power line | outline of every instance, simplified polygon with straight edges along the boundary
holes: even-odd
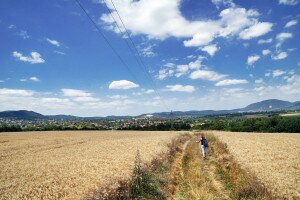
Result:
[[[127,69],[132,76],[135,80],[135,81],[139,82],[138,80],[127,64],[125,62],[120,55],[115,49],[109,41],[108,39],[101,30],[96,23],[91,17],[82,5],[79,0],[75,0],[77,4],[82,10],[86,15],[92,23],[98,32],[102,37],[110,48],[111,48],[113,52],[118,58],[121,62]]]
[[[111,17],[114,22],[114,23],[118,29],[120,33],[124,33],[123,32],[121,28],[117,22],[115,18],[111,12],[111,11],[108,7],[107,2],[106,4],[106,0],[104,0],[104,2],[106,6],[106,8],[109,13]],[[126,39],[124,40],[131,53],[132,53],[135,58],[135,62],[136,61],[138,65],[140,65],[139,61],[136,55],[132,49],[128,41]]]
[[[130,45],[126,39],[126,43],[131,52],[135,57],[137,61],[138,64],[141,63],[145,71],[152,83],[154,87],[153,88],[156,94],[156,95],[160,97],[160,99],[165,106],[166,107],[168,107],[166,103],[163,100],[161,96],[158,91],[157,87],[154,82],[146,67],[141,58],[141,56],[128,31],[124,23],[115,6],[112,0],[111,1],[124,28],[128,37],[130,40],[139,58],[138,60]],[[139,82],[135,75],[134,74],[126,63],[122,58],[120,55],[112,45],[108,39],[101,30],[96,23],[88,13],[81,3],[80,0],[75,0],[77,4],[82,10],[86,15],[92,23],[98,32],[102,37],[110,48],[111,48],[113,52],[118,58],[121,62],[127,69],[135,80],[135,81]],[[121,33],[123,32],[116,21],[110,11],[111,18],[112,17],[116,24],[118,28]],[[107,7],[108,7],[105,0],[104,1]]]
[[[166,103],[164,101],[162,97],[158,91],[157,85],[155,83],[155,81],[154,81],[141,57],[141,55],[136,46],[130,35],[130,34],[123,21],[122,18],[119,13],[113,1],[114,0],[110,0],[120,20],[125,31],[127,35],[127,36],[131,42],[131,43],[134,48],[134,49],[138,56],[140,64],[141,63],[143,67],[143,68],[147,75],[149,79],[152,84],[154,90],[157,96],[159,96],[161,100],[166,107],[168,107]],[[111,15],[117,25],[117,26],[121,33],[122,32],[118,24],[111,13],[110,11],[110,13]],[[129,46],[130,50],[131,48],[127,41],[128,48]],[[104,0],[105,3],[108,8],[106,1],[107,0]],[[131,52],[135,55],[132,51],[131,49]]]

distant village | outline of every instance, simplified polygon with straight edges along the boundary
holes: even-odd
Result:
[[[110,119],[96,120],[43,120],[22,120],[14,119],[0,118],[0,131],[4,132],[7,131],[36,131],[59,130],[189,130],[191,127],[191,120],[171,119],[152,119],[149,117],[141,117],[143,118],[120,119],[108,120]]]
[[[287,132],[300,133],[300,111],[295,111],[287,113],[286,111],[277,111],[275,112],[237,113],[220,114],[194,118],[190,117],[157,118],[150,115],[144,115],[137,117],[117,117],[87,118],[82,118],[73,116],[57,118],[36,118],[32,119],[5,117],[0,117],[0,132],[36,131],[71,130],[132,130],[155,131],[163,131],[198,130],[221,130],[228,131],[251,132]]]

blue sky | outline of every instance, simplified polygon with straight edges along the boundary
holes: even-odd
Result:
[[[102,32],[124,62],[118,58],[74,0],[39,1],[35,0],[22,1],[12,0],[5,0],[0,2],[0,110],[10,110],[27,109],[46,114],[70,114],[83,116],[130,115],[159,111],[185,110],[226,109],[238,108],[257,101],[273,98],[292,101],[300,100],[300,69],[299,38],[300,0],[241,1],[227,0],[112,0],[80,0],[82,5],[97,24]],[[129,38],[114,7],[115,6],[129,33]],[[138,63],[139,55],[144,65]],[[134,43],[137,53],[131,43],[130,37]],[[126,45],[127,41],[132,49]]]

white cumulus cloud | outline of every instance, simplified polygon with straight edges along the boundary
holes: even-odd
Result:
[[[267,33],[271,31],[273,26],[272,23],[266,22],[260,22],[242,31],[239,35],[240,38],[246,40],[252,39],[253,38],[258,37]]]
[[[143,0],[126,0],[124,1],[115,1],[114,3],[128,30],[134,35],[145,35],[149,38],[154,38],[162,40],[170,37],[185,38],[184,45],[188,47],[199,47],[207,45],[212,42],[215,38],[222,37],[236,36],[245,29],[251,27],[245,35],[245,38],[251,38],[260,36],[270,31],[272,24],[267,22],[259,22],[258,18],[259,14],[256,10],[237,7],[233,7],[227,8],[221,11],[217,19],[198,20],[192,21],[186,19],[181,13],[180,8],[182,1],[180,0],[165,0],[161,1]],[[115,32],[120,33],[114,21],[108,13],[102,14],[101,19],[107,26],[106,28]],[[117,15],[117,14],[111,2],[107,1],[108,8],[112,11],[112,15]],[[117,18],[117,24],[122,27],[121,21]],[[222,3],[218,0],[215,0],[216,4]],[[228,0],[223,0],[222,2],[232,2]]]
[[[272,56],[272,59],[275,60],[280,60],[284,59],[288,56],[287,52],[280,52]]]
[[[28,79],[34,82],[39,82],[40,80],[40,79],[34,76],[35,77],[31,77]]]
[[[250,55],[252,56],[248,56],[247,63],[248,65],[252,65],[260,59],[260,56],[258,55]]]
[[[199,79],[213,81],[218,81],[226,77],[227,77],[227,75],[221,74],[218,73],[210,70],[197,70],[193,72],[192,72],[189,77],[192,79]]]
[[[201,47],[201,50],[207,52],[210,56],[214,56],[215,54],[219,49],[216,44],[211,44],[213,45],[208,45],[203,47],[202,49]]]
[[[17,58],[22,61],[31,63],[32,64],[44,63],[45,61],[38,52],[31,52],[30,56],[23,56],[23,54],[16,51],[13,52],[13,57]]]
[[[271,53],[272,52],[268,49],[264,49],[266,50],[262,50],[262,54],[265,56]]]
[[[176,72],[175,76],[178,77],[179,77],[189,72],[189,71],[199,69],[202,65],[202,63],[205,58],[206,57],[199,56],[195,61],[191,61],[190,63],[183,65],[177,65]]]
[[[135,88],[139,87],[139,85],[127,80],[120,80],[116,81],[113,81],[111,84],[110,82],[109,89],[125,89],[123,90]]]
[[[281,46],[281,45],[284,41],[288,39],[293,38],[293,34],[291,33],[286,32],[282,32],[282,33],[277,34],[276,38],[278,42],[276,46],[278,47]]]

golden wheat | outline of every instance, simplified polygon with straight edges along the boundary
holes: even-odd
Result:
[[[178,133],[164,132],[106,131],[81,131],[59,132],[54,132],[3,133],[0,134],[0,199],[79,199],[101,185],[115,181],[121,178],[129,177],[132,170],[137,149],[140,150],[142,160],[146,162],[151,160],[157,154],[167,149],[166,144],[170,142],[172,138],[176,137]]]
[[[255,173],[257,177],[271,189],[275,194],[286,197],[289,199],[296,199],[300,198],[300,134],[274,133],[242,133],[210,131],[217,136],[224,142],[227,144],[230,151],[244,168]]]

